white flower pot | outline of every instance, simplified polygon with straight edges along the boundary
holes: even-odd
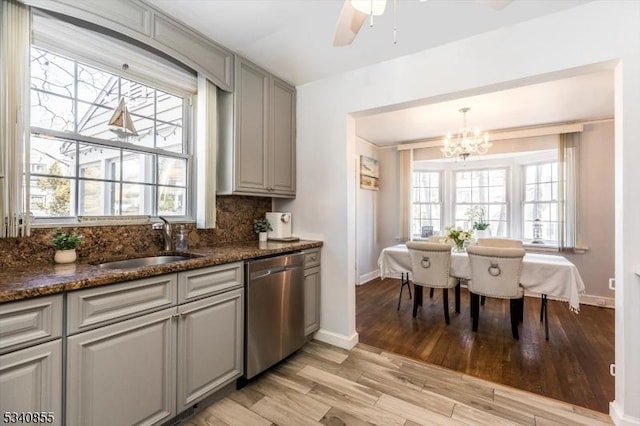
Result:
[[[489,238],[491,237],[491,233],[490,228],[488,228],[484,230],[475,230],[475,235],[476,239],[481,238]]]
[[[267,232],[259,232],[259,241],[262,242],[266,242],[267,240]]]
[[[55,262],[61,264],[67,263],[71,263],[75,262],[77,257],[75,249],[70,249],[68,250],[59,250],[55,252],[54,259]]]

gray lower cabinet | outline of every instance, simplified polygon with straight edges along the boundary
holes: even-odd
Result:
[[[177,328],[177,309],[174,307],[68,337],[67,370],[67,424],[80,426],[140,425],[162,424],[176,415],[175,397]]]
[[[67,340],[67,425],[153,425],[162,424],[241,376],[243,372],[244,293],[241,261],[237,263],[199,269],[80,291],[69,295],[69,336]],[[132,307],[141,308],[141,315],[131,318]],[[85,324],[90,330],[78,332]]]
[[[320,259],[320,249],[304,250],[305,263],[304,276],[305,298],[305,336],[308,336],[320,328],[320,296],[321,282]]]
[[[0,412],[26,416],[21,419],[17,418],[13,423],[50,423],[58,425],[62,424],[62,347],[63,295],[54,295],[14,302],[4,303],[0,307]],[[33,414],[39,415],[34,419]]]
[[[178,337],[178,354],[177,413],[185,410],[213,392],[242,375],[243,371],[243,310],[244,302],[242,288],[179,306]]]
[[[3,415],[7,413],[28,413],[47,416],[42,420],[16,421],[15,424],[28,423],[44,423],[56,425],[62,424],[62,343],[60,338],[52,341],[16,351],[0,356],[0,411]]]

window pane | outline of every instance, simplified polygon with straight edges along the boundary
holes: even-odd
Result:
[[[149,215],[153,214],[151,207],[153,198],[153,186],[133,184],[122,184],[122,196],[121,215]]]
[[[439,188],[431,188],[430,191],[429,201],[433,203],[438,203],[440,200],[439,191],[440,193]]]
[[[551,163],[545,163],[540,166],[540,174],[539,181],[542,182],[550,182],[552,177],[552,168]]]
[[[456,192],[456,201],[459,203],[470,203],[472,202],[471,195],[471,189],[467,188],[458,188]]]
[[[524,204],[524,213],[523,211],[525,221],[532,221],[536,219],[535,208],[535,204]]]
[[[78,64],[78,80],[77,85],[78,89],[78,99],[90,103],[100,105],[114,109],[117,105],[118,101],[118,77],[114,75],[82,64]]]
[[[122,181],[146,183],[154,183],[155,179],[154,154],[137,153],[129,151],[123,151],[122,177]]]
[[[120,180],[119,167],[113,167],[113,164],[118,164],[120,161],[120,150],[105,147],[97,145],[81,144],[79,146],[80,151],[79,162],[79,177],[106,180]]]
[[[40,200],[34,204],[36,208],[32,213],[36,216],[51,216],[56,217],[71,216],[71,206],[72,180],[64,178],[44,177],[32,177],[30,181],[30,189],[32,200],[35,198]]]
[[[153,120],[135,115],[132,114],[132,121],[136,130],[138,134],[138,137],[129,138],[129,142],[133,143],[137,145],[148,147],[153,147],[154,141],[154,122]]]
[[[181,119],[172,124],[158,123],[156,133],[156,146],[165,150],[173,152],[182,153],[183,151],[183,136],[182,134]]]
[[[31,116],[30,120],[31,126],[60,131],[68,131],[70,132],[75,130],[74,118],[73,101],[69,99],[47,93],[36,91],[31,91],[31,107],[30,112]]]
[[[80,134],[100,139],[111,140],[116,138],[115,134],[109,130],[108,123],[114,113],[114,109],[106,108],[82,102],[78,102],[78,128],[77,130]]]
[[[117,184],[111,182],[95,181],[91,181],[79,180],[79,215],[91,216],[92,215],[110,215],[117,211],[116,204],[117,204],[116,189]]]
[[[31,173],[48,174],[59,176],[73,176],[75,173],[75,143],[58,139],[44,138],[32,134],[30,142],[31,145],[30,152]]]
[[[162,186],[158,188],[158,214],[163,215],[185,215],[185,210],[186,192],[183,188],[163,187]]]
[[[543,183],[545,184],[540,184],[538,188],[538,200],[541,201],[551,200],[552,198],[551,185],[550,183]]]
[[[68,97],[74,97],[74,62],[64,58],[36,48],[31,48],[31,87],[35,89],[57,94]]]
[[[493,203],[499,203],[506,202],[505,189],[504,187],[490,187],[489,190],[489,197],[488,201],[489,201]]]

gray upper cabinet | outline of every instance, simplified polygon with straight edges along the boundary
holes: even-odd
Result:
[[[218,167],[218,193],[278,197],[295,197],[296,183],[295,139],[295,88],[248,61],[237,57],[235,66],[236,74],[235,92],[232,102],[223,97],[220,109],[228,115],[234,113],[233,131],[222,130],[223,136],[219,138],[221,157],[225,162]]]

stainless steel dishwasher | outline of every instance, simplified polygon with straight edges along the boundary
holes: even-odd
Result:
[[[244,378],[248,380],[270,367],[302,347],[305,341],[304,334],[304,273],[303,269],[304,257],[301,252],[245,262],[246,291],[245,374]]]

